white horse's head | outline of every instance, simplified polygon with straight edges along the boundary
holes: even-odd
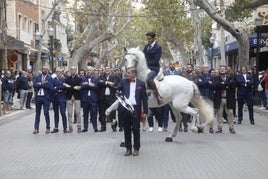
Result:
[[[140,51],[139,48],[139,47],[135,48],[129,48],[131,49],[124,48],[125,54],[125,59],[124,57],[125,63],[125,67],[126,69],[131,68],[136,68],[139,61],[138,57],[137,56],[138,52]]]
[[[144,53],[138,47],[136,48],[124,49],[125,51],[125,55],[124,59],[125,63],[125,69],[131,68],[135,68],[137,70],[137,74],[138,78],[144,81],[147,79],[147,75],[150,71],[150,69],[148,68]]]

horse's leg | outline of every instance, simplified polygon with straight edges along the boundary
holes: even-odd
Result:
[[[198,132],[198,133],[202,132],[202,128],[201,127],[197,127],[196,124],[196,123],[199,118],[199,116],[198,109],[188,106],[186,108],[182,109],[182,112],[189,114],[193,116],[193,119],[189,125],[190,126],[190,130],[193,132]]]
[[[176,137],[177,134],[180,126],[181,121],[182,117],[181,119],[181,115],[180,111],[176,110],[171,103],[169,104],[174,115],[176,119],[176,123],[175,127],[173,131],[173,133],[172,133],[167,137],[165,141],[167,142],[171,142],[173,141],[173,137]]]

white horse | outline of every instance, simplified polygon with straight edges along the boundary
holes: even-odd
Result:
[[[148,106],[152,108],[159,107],[164,105],[169,104],[176,118],[176,125],[172,134],[169,135],[165,140],[170,143],[177,134],[180,124],[181,120],[181,116],[180,112],[183,112],[192,115],[193,117],[192,123],[190,125],[190,130],[194,132],[202,132],[205,125],[209,124],[213,121],[214,117],[213,113],[213,109],[206,101],[201,98],[200,93],[198,87],[194,83],[183,77],[177,75],[163,76],[161,70],[158,75],[154,80],[157,87],[159,93],[163,100],[163,104],[159,105],[155,96],[153,93],[149,96],[148,102]],[[134,67],[137,71],[137,77],[146,83],[147,76],[150,71],[146,63],[145,55],[142,51],[137,48],[130,48],[129,50],[125,49],[126,53],[125,58],[125,69]],[[117,100],[114,104],[107,109],[107,114],[114,110],[118,107],[119,102]],[[203,123],[197,127],[196,123],[199,116]],[[193,104],[194,108],[189,106],[189,103]]]

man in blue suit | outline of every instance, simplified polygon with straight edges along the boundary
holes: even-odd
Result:
[[[238,124],[242,124],[241,123],[243,119],[243,108],[244,102],[246,102],[248,107],[250,124],[255,125],[253,113],[253,92],[254,80],[254,76],[250,74],[247,73],[247,71],[246,67],[242,67],[241,70],[241,74],[238,74],[236,78],[237,83],[238,87],[237,93],[238,109]]]
[[[139,155],[140,143],[140,115],[142,111],[146,116],[148,113],[148,98],[146,92],[145,83],[140,80],[136,78],[136,71],[134,68],[131,68],[127,69],[127,79],[123,79],[118,86],[118,90],[120,90],[121,91],[123,96],[124,96],[130,101],[134,108],[134,112],[132,113],[126,109],[120,104],[118,108],[118,112],[119,116],[123,119],[124,133],[125,142],[125,146],[127,150],[125,154],[123,155],[128,156],[132,154],[132,142],[131,131],[133,131],[134,141],[134,149],[133,156],[135,156]]]
[[[48,70],[47,66],[43,66],[41,71],[43,73],[35,77],[33,82],[33,86],[35,90],[35,95],[36,113],[35,118],[34,129],[33,134],[38,134],[39,132],[39,128],[41,109],[43,105],[44,114],[46,123],[46,129],[45,133],[47,134],[50,133],[50,120],[49,111],[50,97],[51,81],[51,77],[48,73]]]
[[[174,122],[176,122],[176,119],[169,105],[170,104],[168,104],[164,106],[163,123],[164,128],[163,131],[165,132],[167,131],[169,116],[169,112],[171,113],[171,117]],[[170,61],[169,65],[169,69],[168,69],[163,72],[164,76],[174,75],[183,76],[182,72],[175,69],[175,63],[174,61]]]
[[[156,77],[159,72],[160,68],[160,60],[162,53],[162,47],[155,42],[155,38],[156,34],[153,32],[148,32],[146,35],[147,40],[148,44],[144,46],[143,52],[144,52],[148,68],[151,70],[147,77],[147,83],[148,87],[155,91],[156,99],[157,97],[158,104],[160,104],[162,103],[162,99],[159,93],[155,83],[153,79]]]
[[[59,68],[57,68],[56,71],[56,77],[52,79],[51,92],[51,97],[53,105],[54,115],[54,119],[55,127],[51,133],[55,133],[59,132],[58,126],[59,122],[59,110],[60,108],[60,113],[62,117],[63,131],[65,133],[67,133],[67,126],[66,107],[66,98],[64,82],[65,84],[65,78],[63,75],[63,70]]]
[[[81,131],[83,132],[87,132],[88,130],[89,114],[90,112],[90,115],[94,131],[94,132],[98,132],[97,125],[97,91],[96,91],[98,88],[97,84],[98,80],[93,74],[94,69],[90,66],[88,67],[87,68],[87,75],[82,78],[81,83],[81,102],[83,110],[83,117],[84,129]]]

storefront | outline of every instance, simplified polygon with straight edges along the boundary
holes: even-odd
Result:
[[[13,37],[9,36],[7,36],[7,47],[6,45],[7,51],[7,60],[6,62],[4,61],[5,57],[5,48],[4,43],[3,43],[0,38],[0,57],[2,62],[0,68],[3,69],[3,63],[6,63],[7,68],[10,69],[16,69],[16,64],[20,61],[21,61],[23,57],[24,47],[24,42],[18,40]],[[1,36],[2,36],[1,32],[0,35]]]
[[[233,69],[238,69],[239,60],[238,57],[238,46],[237,41],[232,41],[234,42],[226,43],[225,46],[225,52],[226,56],[227,64],[233,67]],[[252,66],[256,66],[256,57],[257,39],[257,35],[255,34],[250,34],[249,36],[248,34],[249,40],[249,47],[250,45],[249,54],[249,65]],[[259,57],[259,70],[265,70],[268,66],[268,51],[261,51]],[[268,35],[267,33],[263,33],[262,35],[261,33],[260,41],[259,46],[260,44],[260,48],[262,48],[266,46],[266,40],[268,39]]]

